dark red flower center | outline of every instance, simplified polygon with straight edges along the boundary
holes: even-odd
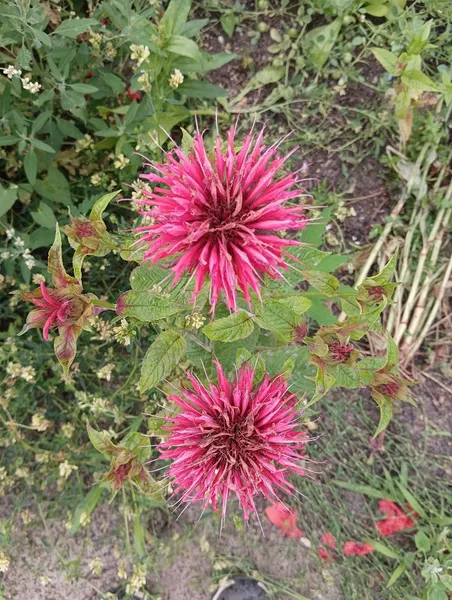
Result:
[[[113,472],[113,476],[115,484],[118,487],[122,486],[126,479],[131,469],[132,464],[130,462],[117,467]]]
[[[77,238],[81,239],[95,236],[96,234],[95,228],[91,222],[87,220],[81,221],[79,220],[74,222],[75,231]]]
[[[368,295],[376,301],[380,301],[384,298],[385,294],[385,289],[380,286],[375,286],[377,287],[372,287],[367,290],[368,291]]]
[[[393,380],[385,384],[382,384],[376,387],[376,390],[385,396],[395,399],[401,387],[399,381]]]
[[[332,358],[337,361],[342,362],[348,359],[349,355],[353,351],[354,347],[352,344],[342,344],[339,342],[332,342],[329,346],[329,351]]]

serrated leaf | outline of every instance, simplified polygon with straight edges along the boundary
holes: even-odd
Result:
[[[232,342],[248,337],[254,330],[254,325],[253,321],[249,315],[243,311],[239,311],[228,316],[214,321],[203,327],[202,331],[211,341]]]
[[[331,255],[331,253],[322,251],[312,246],[305,245],[303,246],[295,247],[290,249],[290,254],[298,259],[302,263],[302,267],[306,267],[311,269],[315,268],[327,257]]]
[[[331,366],[329,365],[327,368],[327,372],[334,377],[338,386],[343,387],[347,389],[354,389],[362,387],[363,383],[361,378],[360,371],[356,365],[337,364],[339,365]]]
[[[295,312],[288,306],[277,300],[266,299],[261,306],[256,306],[254,318],[255,322],[263,329],[271,331],[277,334],[286,341],[294,339],[296,334],[294,328],[300,324],[300,315]]]
[[[386,363],[390,367],[396,366],[399,361],[399,350],[397,345],[388,332],[387,337]]]
[[[95,449],[109,459],[112,456],[115,446],[111,440],[111,436],[108,431],[98,431],[91,427],[92,426],[87,422],[87,432],[91,443]]]
[[[372,438],[376,438],[382,431],[386,429],[392,418],[393,412],[392,399],[385,396],[374,391],[372,396],[378,405],[380,410],[380,418],[378,426]]]
[[[439,86],[431,79],[420,71],[416,70],[405,70],[402,75],[402,83],[404,84],[409,88],[414,89],[418,91],[425,91],[440,92]]]
[[[142,363],[140,382],[140,392],[143,393],[155,386],[159,381],[170,374],[172,370],[183,357],[186,349],[186,341],[178,332],[169,329],[162,332],[155,340],[149,348]]]
[[[147,262],[134,269],[130,277],[130,282],[132,290],[137,291],[151,290],[156,287],[160,287],[164,285],[164,281],[166,278],[165,286],[168,281],[168,270],[157,265]]]
[[[339,281],[332,275],[327,273],[323,273],[319,271],[307,270],[302,271],[303,276],[309,283],[313,287],[317,290],[329,297],[336,296],[339,289]]]
[[[74,39],[89,29],[89,28],[98,24],[97,20],[93,18],[79,18],[75,19],[66,19],[54,30],[53,35],[60,35],[65,37],[69,37]]]
[[[277,299],[277,302],[286,306],[292,310],[295,314],[299,315],[303,315],[307,311],[308,311],[312,304],[311,300],[300,294],[295,295]]]
[[[163,296],[157,292],[150,290],[146,291],[133,291],[125,292],[117,301],[119,306],[118,313],[121,316],[135,318],[142,322],[153,322],[170,317],[189,308],[187,305],[175,302],[169,298]]]

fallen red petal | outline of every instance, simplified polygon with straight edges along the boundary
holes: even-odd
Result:
[[[320,539],[323,545],[333,550],[336,550],[337,546],[337,541],[334,535],[330,532],[325,532],[321,537]]]
[[[321,559],[326,560],[330,559],[334,560],[332,556],[330,556],[329,552],[324,548],[320,548],[319,550],[318,548],[318,553]]]
[[[379,507],[381,511],[384,514],[389,517],[404,517],[405,515],[404,511],[396,504],[392,501],[383,499],[379,501]]]
[[[280,529],[285,536],[291,539],[296,539],[302,537],[303,534],[301,530],[296,527],[296,515],[295,511],[291,511],[281,503],[277,503],[265,509],[265,513],[269,521],[274,525]]]
[[[372,544],[365,542],[348,541],[344,543],[343,554],[346,555],[365,555],[373,552],[374,550]]]

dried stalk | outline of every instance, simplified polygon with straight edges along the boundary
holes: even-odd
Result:
[[[447,265],[435,302],[421,331],[407,353],[404,362],[407,363],[412,360],[434,322],[441,305],[445,292],[450,280],[452,271],[452,256],[451,256]]]

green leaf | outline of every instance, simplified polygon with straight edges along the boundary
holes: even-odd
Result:
[[[162,379],[170,374],[173,369],[184,355],[186,348],[186,341],[178,332],[169,329],[162,332],[156,339],[149,348],[142,363],[140,383],[140,392],[143,393],[153,387]]]
[[[354,389],[362,387],[363,385],[359,369],[356,365],[351,366],[344,364],[339,364],[335,366],[327,366],[327,372],[332,375],[335,379],[338,386],[343,387],[349,389]]]
[[[368,485],[364,485],[351,483],[345,481],[337,480],[332,481],[333,484],[348,490],[371,497],[379,499],[387,499],[391,500],[396,501],[396,499],[392,497],[385,491],[381,491]]]
[[[342,18],[338,18],[326,25],[318,27],[308,32],[304,37],[304,42],[307,48],[309,48],[311,58],[314,65],[317,69],[321,69],[326,62],[334,46],[339,34],[342,24]]]
[[[222,15],[220,19],[220,23],[224,31],[229,38],[232,38],[235,28],[238,22],[236,17],[233,12],[229,12],[231,13],[226,13]]]
[[[105,210],[110,202],[119,194],[119,190],[117,191],[108,193],[103,196],[96,201],[91,210],[90,215],[90,220],[94,222],[102,219],[102,215]]]
[[[387,334],[387,341],[386,360],[386,364],[391,367],[398,365],[399,359],[399,351],[397,345],[388,332]]]
[[[125,306],[120,311],[120,316],[135,318],[142,322],[152,322],[167,318],[180,312],[187,310],[188,306],[181,303],[177,303],[166,297],[164,297],[153,291],[130,291],[124,293],[118,300],[121,306]]]
[[[411,89],[428,92],[429,91],[436,92],[440,92],[440,87],[431,79],[420,71],[416,70],[410,70],[408,71],[404,71],[402,75],[402,83]]]
[[[114,93],[119,94],[123,93],[125,89],[125,85],[122,79],[118,76],[112,73],[104,72],[101,76],[103,81],[111,88]]]
[[[83,500],[79,503],[75,509],[71,524],[71,533],[75,535],[82,524],[81,521],[82,515],[84,518],[84,522],[91,514],[94,511],[102,496],[103,492],[106,488],[105,484],[98,484],[92,488]]]
[[[51,116],[51,111],[46,111],[41,113],[40,113],[37,118],[33,122],[31,130],[33,134],[38,133],[44,126],[47,122]]]
[[[183,36],[173,35],[170,39],[168,44],[166,48],[168,51],[178,55],[190,58],[194,60],[200,60],[202,57],[198,45],[192,40]]]
[[[374,548],[374,550],[387,557],[401,561],[402,557],[401,555],[384,544],[376,540],[370,539],[365,538],[364,541],[370,543]],[[386,498],[388,497],[386,494]]]
[[[417,498],[408,490],[398,482],[396,480],[396,483],[403,495],[405,499],[414,511],[418,513],[422,518],[427,519],[428,515],[422,506]]]
[[[138,557],[141,559],[145,557],[147,553],[145,541],[145,534],[144,529],[140,521],[140,515],[137,513],[134,518],[133,530],[134,536],[134,547]]]
[[[322,251],[314,247],[315,246],[306,245],[292,248],[291,247],[290,254],[296,257],[301,263],[305,267],[312,269],[316,268],[325,258],[331,255],[331,253]]]
[[[215,320],[202,328],[202,332],[211,340],[225,342],[233,342],[247,337],[253,332],[254,326],[252,319],[248,314],[242,311],[239,311],[226,317]]]
[[[301,294],[289,296],[277,299],[277,302],[286,306],[292,310],[296,315],[301,315],[308,311],[312,304],[311,300],[307,298]]]
[[[261,306],[256,306],[254,319],[257,324],[263,329],[271,331],[277,334],[287,342],[295,338],[295,333],[294,328],[300,324],[300,315],[293,310],[288,306],[277,300],[265,299]]]
[[[162,26],[167,35],[176,35],[181,32],[187,20],[191,6],[191,0],[171,0],[163,16],[160,21],[160,26]]]
[[[303,277],[307,280],[312,287],[329,297],[336,296],[339,289],[339,281],[332,275],[327,273],[323,273],[319,271],[307,270],[303,270],[302,273]]]
[[[337,318],[325,304],[323,299],[316,297],[311,298],[312,305],[308,312],[307,311],[307,316],[315,321],[320,325],[330,326],[336,322]]]
[[[371,51],[377,60],[383,67],[386,71],[392,75],[396,75],[397,71],[397,67],[398,59],[394,54],[389,51],[385,49],[379,48],[370,48]]]
[[[181,127],[180,128],[182,132],[182,136],[181,147],[184,154],[187,155],[191,153],[193,151],[194,143],[193,137],[189,134],[185,128]]]
[[[94,93],[98,91],[98,88],[92,85],[81,83],[75,83],[70,85],[71,88],[77,92],[84,94],[90,94]]]
[[[48,229],[54,229],[56,225],[56,218],[54,212],[50,206],[43,202],[40,202],[39,206],[37,211],[31,211],[31,215],[34,221],[39,225]]]
[[[185,23],[180,31],[176,32],[181,34],[181,35],[189,38],[194,37],[199,34],[204,27],[209,23],[209,19],[194,19]]]
[[[378,405],[380,410],[380,418],[378,426],[373,436],[374,439],[387,427],[392,418],[393,412],[392,403],[392,399],[385,396],[379,393],[374,391],[372,396]]]
[[[137,291],[151,290],[163,286],[162,282],[168,277],[168,270],[154,264],[147,262],[134,269],[130,277],[130,282],[132,290]],[[164,287],[161,288],[163,291]]]
[[[61,24],[54,30],[53,34],[71,38],[75,39],[90,28],[98,24],[97,20],[93,18],[79,18],[75,19],[69,19],[63,20]]]
[[[87,422],[87,432],[91,443],[96,450],[107,458],[110,458],[115,448],[115,446],[111,440],[111,434],[107,431],[98,431],[91,427],[91,425]]]
[[[427,593],[427,600],[448,600],[448,595],[445,590],[443,584],[440,582],[436,582],[429,587]]]
[[[29,140],[31,145],[40,150],[50,153],[55,153],[55,149],[54,149],[49,145],[39,140],[34,138],[30,138]]]
[[[387,586],[388,588],[395,584],[396,581],[406,572],[407,568],[408,567],[404,564],[400,564],[395,570],[388,581]]]
[[[421,530],[417,532],[414,539],[415,541],[416,546],[418,550],[423,552],[426,553],[431,549],[431,543],[430,539],[425,532]]]
[[[57,118],[57,122],[58,128],[64,136],[75,139],[83,139],[84,135],[74,124],[69,121],[59,118]]]
[[[189,97],[201,99],[206,98],[212,98],[225,97],[229,95],[229,93],[221,87],[206,81],[202,81],[190,79],[187,79],[176,89],[181,93]]]
[[[236,104],[244,98],[250,91],[261,88],[267,85],[279,82],[285,74],[285,67],[280,67],[268,66],[259,71],[251,77],[247,85],[243,89],[231,102],[231,104]]]
[[[377,4],[371,3],[369,4],[368,4],[364,7],[367,14],[379,18],[387,16],[387,15],[389,11],[389,6],[385,4]]]
[[[1,136],[0,139],[0,147],[3,146],[9,146],[14,145],[18,142],[19,142],[21,138],[17,136],[12,135],[9,135],[5,136]]]
[[[38,194],[39,194],[44,198],[53,202],[59,203],[67,206],[72,205],[69,182],[63,174],[57,168],[53,166],[49,168],[47,176],[44,180],[37,180],[34,187]]]
[[[0,218],[4,215],[11,209],[15,202],[17,198],[18,194],[18,186],[13,185],[6,190],[0,185]]]
[[[34,185],[36,181],[38,165],[38,161],[37,154],[33,150],[29,150],[24,158],[24,167],[27,178],[31,185]]]

